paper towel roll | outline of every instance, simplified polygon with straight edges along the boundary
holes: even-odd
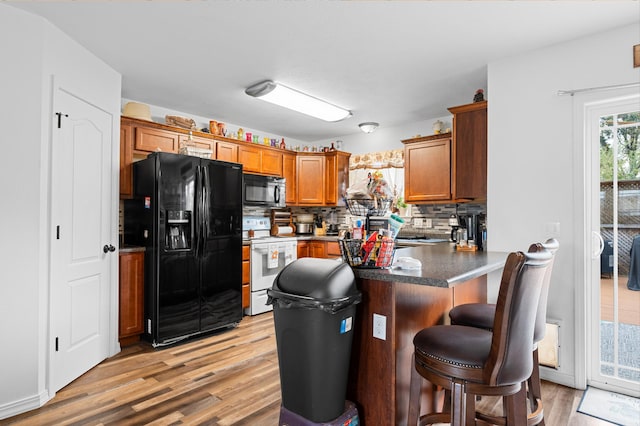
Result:
[[[277,235],[281,235],[292,234],[293,232],[293,228],[290,226],[278,226],[277,233]]]

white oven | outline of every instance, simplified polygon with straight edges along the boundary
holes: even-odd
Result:
[[[297,240],[294,238],[280,237],[265,237],[251,240],[251,252],[250,263],[251,275],[250,286],[251,294],[250,307],[245,310],[245,314],[254,315],[273,310],[272,305],[267,305],[267,294],[266,290],[272,287],[274,280],[280,271],[288,264],[297,259]]]

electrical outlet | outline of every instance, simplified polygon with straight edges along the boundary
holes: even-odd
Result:
[[[373,313],[373,337],[382,340],[386,340],[386,316],[381,315]]]
[[[426,219],[424,219],[424,227],[428,228],[432,228],[432,219],[428,218]]]
[[[423,219],[421,218],[415,218],[414,221],[414,226],[418,228],[423,226]]]

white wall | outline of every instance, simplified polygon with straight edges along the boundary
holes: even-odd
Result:
[[[426,136],[434,134],[432,128],[435,121],[439,120],[443,122],[443,131],[452,126],[452,115],[442,116],[444,117],[426,118],[418,122],[407,123],[397,126],[386,126],[382,122],[377,130],[372,133],[367,134],[361,131],[351,134],[338,137],[333,140],[342,140],[343,144],[341,150],[356,154],[397,149],[403,148],[402,140],[411,138],[417,135]],[[332,141],[324,140],[320,140],[308,145],[316,145],[329,146]],[[469,103],[472,102],[473,94],[471,94]]]
[[[38,20],[11,7],[0,5],[0,57],[4,58],[0,73],[0,120],[2,124],[3,154],[0,158],[0,182],[3,201],[0,216],[4,236],[0,249],[1,280],[0,289],[0,338],[3,348],[0,352],[0,407],[5,404],[25,399],[32,399],[37,403],[43,391],[40,354],[42,339],[40,335],[41,313],[39,302],[41,289],[46,279],[46,269],[42,268],[44,257],[41,247],[43,232],[41,219],[43,170],[40,154],[42,145],[41,122],[41,107],[44,28]],[[25,31],[26,26],[32,30]]]
[[[0,186],[4,201],[0,213],[0,219],[3,226],[3,241],[0,245],[0,265],[2,269],[0,291],[0,337],[3,349],[0,353],[0,419],[39,406],[49,399],[47,361],[50,348],[48,300],[49,222],[49,149],[51,122],[53,116],[51,95],[52,91],[51,76],[63,77],[84,93],[88,99],[114,115],[114,134],[117,139],[119,131],[120,76],[70,38],[42,19],[9,6],[0,5],[0,55],[4,60],[0,72],[0,114],[3,131],[3,145],[4,155],[0,156]],[[118,186],[118,164],[116,160],[113,173],[114,196],[117,202]],[[117,220],[117,204],[114,200],[113,218]],[[117,222],[111,229],[117,242]],[[117,262],[113,264],[114,282],[116,283]],[[117,309],[112,322],[117,325]]]
[[[569,96],[559,97],[557,90],[583,88],[640,82],[640,68],[632,68],[632,45],[639,43],[640,25],[636,24],[608,32],[512,57],[489,64],[488,71],[489,100],[488,183],[487,222],[490,230],[488,245],[490,250],[506,251],[523,250],[532,242],[556,236],[560,243],[552,277],[548,309],[548,318],[561,320],[560,370],[556,371],[546,370],[542,374],[558,382],[571,386],[575,385],[576,367],[582,368],[585,347],[576,348],[573,341],[576,332],[574,299],[584,285],[578,278],[583,267],[581,256],[584,250],[581,231],[576,232],[573,222],[580,222],[583,212],[575,206],[574,197],[581,194],[583,182],[574,176],[580,176],[581,158],[574,158],[574,144],[582,142],[574,140],[572,118],[573,98]],[[555,224],[559,224],[559,232],[553,232]]]

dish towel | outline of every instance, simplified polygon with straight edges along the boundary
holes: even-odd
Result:
[[[293,243],[286,243],[285,246],[285,265],[287,265],[293,261],[294,259],[294,248]]]
[[[279,255],[278,248],[277,244],[269,244],[268,246],[268,250],[267,257],[268,255],[267,267],[268,269],[272,269],[277,267],[278,265],[278,261]]]

